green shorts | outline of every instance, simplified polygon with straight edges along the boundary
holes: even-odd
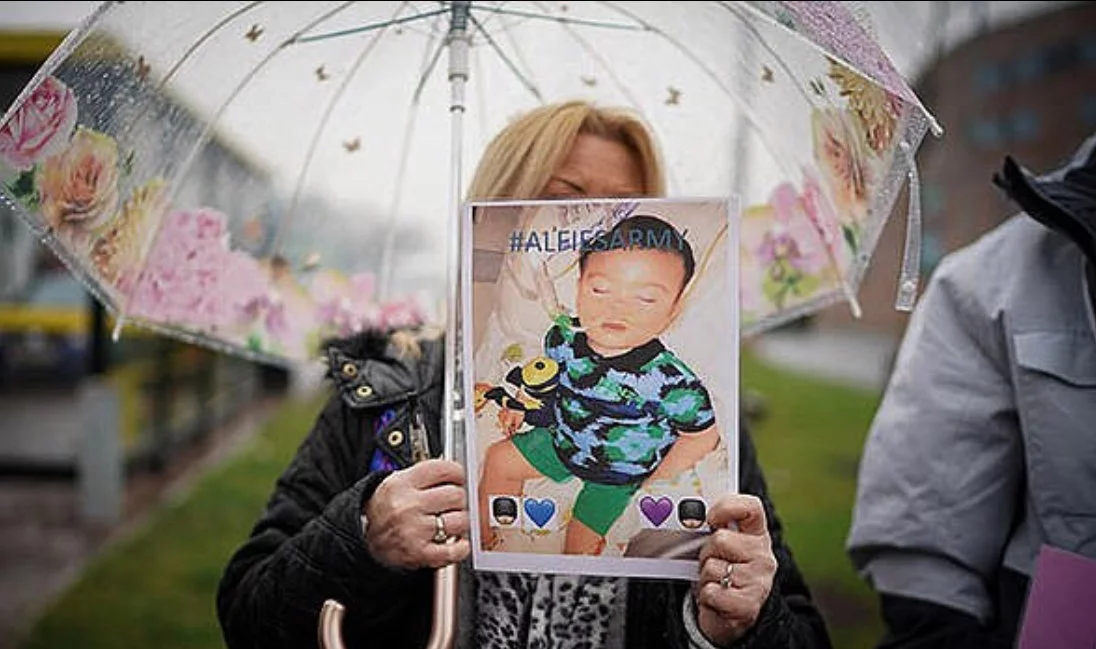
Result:
[[[572,509],[573,518],[580,521],[600,536],[604,536],[627,507],[632,497],[639,488],[639,483],[624,485],[606,485],[584,481]],[[514,435],[511,439],[519,452],[541,474],[558,483],[564,482],[575,477],[561,461],[553,444],[551,430],[538,426],[526,432]]]

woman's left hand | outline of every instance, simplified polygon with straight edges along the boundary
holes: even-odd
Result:
[[[771,592],[778,565],[772,550],[764,508],[757,497],[739,494],[729,494],[714,502],[707,520],[713,531],[699,554],[699,576],[694,592],[700,631],[715,645],[725,646],[742,637],[757,621],[762,607]]]

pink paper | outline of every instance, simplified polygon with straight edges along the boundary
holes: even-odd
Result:
[[[1019,637],[1018,649],[1093,649],[1096,645],[1096,560],[1049,546],[1043,546],[1037,561]]]

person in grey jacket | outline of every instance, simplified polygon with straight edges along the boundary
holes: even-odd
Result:
[[[1045,544],[1096,558],[1096,334],[1093,295],[1096,288],[1096,139],[1093,135],[1065,168],[1037,178],[1009,157],[995,181],[1023,210],[971,245],[943,259],[909,323],[892,376],[865,445],[847,550],[854,564],[880,595],[886,631],[879,648],[988,649],[1014,646],[1037,552]]]

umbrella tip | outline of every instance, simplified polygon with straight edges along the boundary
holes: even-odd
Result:
[[[854,295],[849,297],[849,306],[852,314],[854,318],[858,320],[862,318],[863,311],[858,299]]]
[[[112,343],[118,343],[120,337],[121,331],[124,325],[124,318],[120,316],[116,319],[115,324],[112,330],[111,337]]]
[[[900,285],[895,307],[898,311],[908,312],[912,311],[916,300],[918,288],[918,282],[913,278],[909,278],[902,281]]]
[[[932,133],[935,137],[939,138],[943,136],[945,131],[943,127],[936,118],[930,115],[929,118],[929,126]]]

